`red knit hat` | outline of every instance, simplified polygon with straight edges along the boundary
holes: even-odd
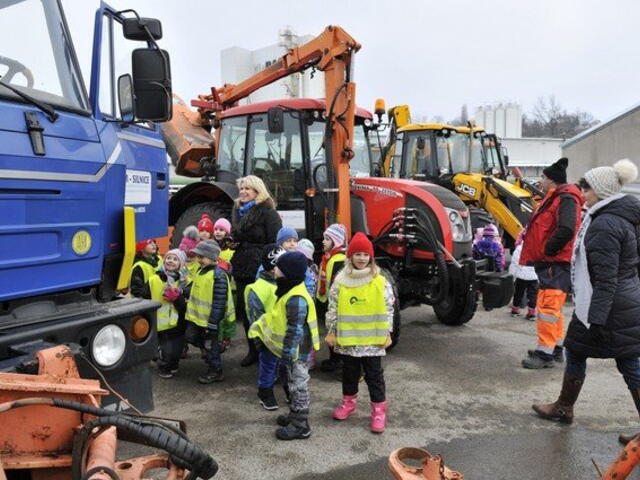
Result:
[[[347,257],[350,258],[356,253],[361,252],[369,254],[372,258],[374,255],[373,246],[370,240],[366,236],[363,232],[357,232],[352,238],[349,244],[347,252]]]
[[[141,253],[147,245],[152,244],[156,244],[156,243],[155,239],[147,239],[136,243],[136,253]]]
[[[198,231],[206,231],[213,235],[214,229],[214,224],[208,214],[202,214],[201,218],[197,224]]]

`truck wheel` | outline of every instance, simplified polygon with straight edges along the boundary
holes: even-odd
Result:
[[[172,248],[177,248],[183,236],[183,232],[188,226],[197,224],[203,214],[208,214],[214,223],[220,217],[230,218],[230,206],[220,202],[204,202],[192,206],[186,209],[180,216],[175,224],[171,240],[171,244]]]
[[[462,325],[470,320],[473,316],[477,307],[477,294],[475,289],[468,291],[459,285],[457,286],[452,282],[449,293],[442,302],[433,306],[434,310],[439,321],[444,324],[452,326],[457,326]]]
[[[401,330],[401,326],[400,305],[398,291],[396,282],[392,275],[389,271],[385,269],[381,269],[381,274],[391,283],[394,295],[394,305],[393,326],[393,330],[391,334],[392,343],[387,349],[387,351],[391,351],[397,344],[399,340]]]

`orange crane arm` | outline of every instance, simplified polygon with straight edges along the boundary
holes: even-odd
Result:
[[[325,143],[327,166],[330,182],[329,187],[325,191],[329,200],[329,221],[343,222],[350,232],[349,162],[353,157],[353,145],[355,110],[355,85],[350,78],[352,55],[360,49],[361,45],[339,26],[328,26],[319,36],[304,44],[292,49],[273,64],[236,85],[226,85],[220,89],[212,88],[210,95],[201,95],[190,104],[198,109],[202,124],[209,123],[214,116],[213,126],[219,128],[220,113],[229,108],[258,89],[287,76],[312,67],[324,72],[325,83],[327,131],[331,141]],[[216,135],[215,151],[218,151],[220,135]],[[337,207],[333,200],[337,199]]]

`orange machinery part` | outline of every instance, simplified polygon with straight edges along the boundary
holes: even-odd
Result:
[[[0,373],[0,453],[0,480],[7,480],[6,472],[13,470],[29,470],[31,480],[68,480],[71,476],[73,434],[86,420],[80,412],[44,405],[30,405],[12,409],[9,405],[18,400],[55,398],[79,402],[98,407],[100,403],[100,397],[109,393],[100,387],[99,381],[80,378],[72,352],[65,346],[58,346],[37,352],[38,375]],[[184,476],[185,470],[179,468],[170,462],[167,455],[152,455],[116,462],[116,428],[109,428],[96,437],[90,444],[87,460],[87,468],[104,467],[115,470],[121,480],[137,480],[145,478],[145,472],[152,469],[161,468],[167,469],[166,480],[181,480]],[[112,480],[105,472],[99,471],[89,478],[93,480]]]
[[[464,476],[457,471],[451,470],[444,465],[444,461],[440,455],[432,456],[426,449],[408,447],[394,450],[390,455],[388,464],[393,477],[397,480],[464,480]],[[408,465],[403,460],[412,460],[421,466]]]
[[[627,444],[618,457],[608,468],[601,479],[605,480],[625,480],[635,467],[640,461],[640,437],[636,436]]]

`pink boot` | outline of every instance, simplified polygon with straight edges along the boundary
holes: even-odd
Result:
[[[356,402],[357,398],[357,394],[355,395],[343,395],[343,399],[341,404],[334,410],[333,414],[333,418],[337,420],[345,420],[352,415],[357,412],[357,407]]]
[[[371,402],[371,431],[375,433],[381,433],[385,431],[386,418],[387,402],[386,401],[382,402]]]

